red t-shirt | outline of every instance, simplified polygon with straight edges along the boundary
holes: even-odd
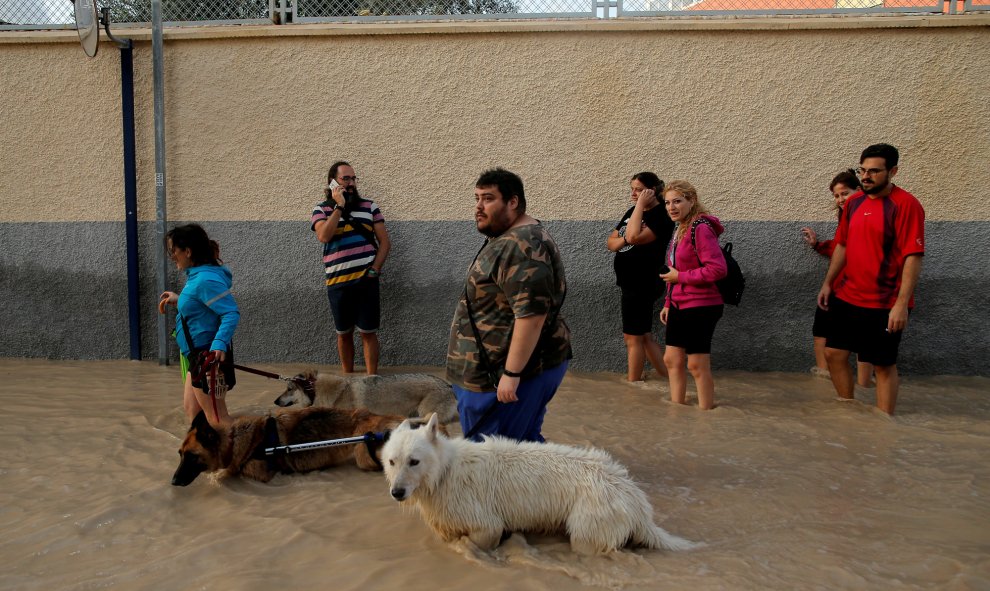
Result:
[[[891,309],[897,299],[904,262],[907,256],[924,253],[924,209],[916,198],[896,185],[889,196],[882,198],[870,198],[861,192],[851,195],[845,206],[834,241],[846,247],[844,275],[835,287],[835,293],[840,299],[859,307]],[[913,295],[908,307],[914,307]]]

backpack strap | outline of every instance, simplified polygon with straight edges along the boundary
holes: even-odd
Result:
[[[342,209],[342,219],[351,225],[354,230],[360,234],[363,238],[371,244],[377,254],[378,248],[378,242],[373,232],[368,230],[368,229],[364,223],[353,219],[348,211]]]
[[[699,266],[704,267],[697,250],[696,241],[696,230],[699,225],[704,224],[711,228],[714,233],[714,228],[710,222],[704,218],[700,217],[692,223],[691,232],[691,238],[692,246],[694,250],[699,263]]]
[[[350,224],[355,231],[371,244],[377,253],[379,245],[373,231],[369,231],[365,224],[352,218],[346,206],[338,206],[333,199],[329,199],[323,203],[328,203],[332,204],[334,209],[340,209],[341,213],[341,221]]]
[[[481,338],[480,332],[474,319],[470,303],[467,282],[465,282],[464,295],[464,300],[469,321],[476,343],[480,364],[484,369],[485,373],[496,389],[498,386],[498,377],[494,367],[490,360]],[[490,241],[486,239],[474,258],[471,265],[473,267],[478,257]]]

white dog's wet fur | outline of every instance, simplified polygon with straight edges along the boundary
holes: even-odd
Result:
[[[403,422],[391,435],[381,454],[392,497],[399,501],[411,501],[417,505],[425,522],[447,543],[465,537],[481,550],[493,550],[509,532],[567,533],[573,551],[583,554],[612,553],[628,545],[684,551],[700,545],[673,535],[653,523],[653,510],[645,495],[630,478],[626,469],[602,450],[549,443],[520,442],[500,437],[487,437],[482,443],[447,438],[438,432],[436,416],[431,416],[425,427]]]

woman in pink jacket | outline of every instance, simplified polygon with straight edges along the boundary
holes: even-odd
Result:
[[[671,219],[677,226],[667,250],[666,261],[669,270],[659,276],[667,283],[665,303],[660,315],[661,322],[666,325],[666,345],[664,361],[668,371],[672,402],[686,404],[686,381],[685,364],[694,379],[698,395],[699,408],[705,411],[714,407],[714,383],[711,371],[710,355],[712,338],[716,324],[723,314],[724,302],[714,282],[726,276],[727,266],[717,238],[725,230],[717,218],[709,214],[698,198],[696,189],[688,181],[678,180],[667,184],[664,193],[664,204]]]

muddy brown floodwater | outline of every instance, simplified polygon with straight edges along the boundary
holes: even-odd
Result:
[[[672,533],[707,545],[689,552],[630,550],[611,556],[574,556],[563,536],[514,535],[491,555],[474,555],[436,539],[414,511],[390,499],[384,477],[348,466],[315,473],[278,476],[268,484],[230,478],[202,476],[185,489],[169,485],[186,425],[177,368],[146,362],[60,362],[3,358],[0,362],[0,590],[152,589],[157,590],[452,589],[559,590],[579,587],[639,590],[889,589],[990,590],[990,380],[985,378],[905,377],[895,419],[874,410],[872,390],[859,391],[855,402],[837,402],[828,382],[800,374],[716,372],[718,408],[708,412],[668,403],[665,381],[628,386],[618,374],[569,373],[549,410],[543,434],[551,441],[604,448],[639,482],[656,508],[656,521]],[[280,391],[279,382],[241,373],[228,403],[233,413],[266,412]],[[289,376],[305,367],[288,365],[257,366]],[[387,374],[425,368],[389,368]]]

